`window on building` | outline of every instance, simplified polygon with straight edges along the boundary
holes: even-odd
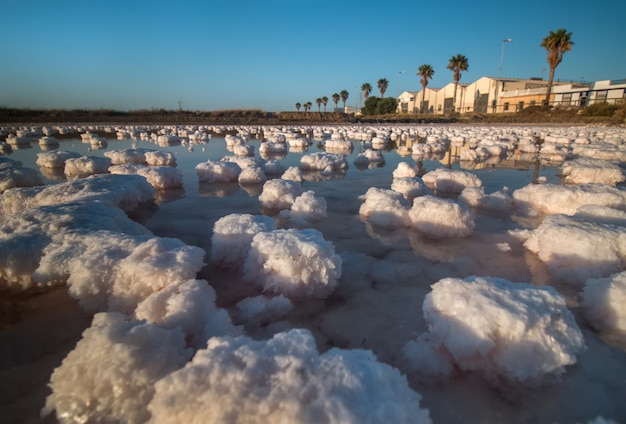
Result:
[[[517,110],[519,111],[523,109],[524,107],[524,101],[520,101],[517,106]]]
[[[408,113],[408,103],[402,103],[401,106],[402,113]]]
[[[530,101],[530,106],[533,107],[531,106],[536,106],[536,102],[537,101],[534,100]]]
[[[604,91],[600,91],[596,92],[596,96],[595,98],[596,102],[606,102],[608,94],[608,90],[602,90]]]
[[[572,97],[572,93],[566,93],[568,94],[563,94],[562,101],[563,104],[567,105],[571,104]]]
[[[508,111],[510,106],[509,102],[505,102],[504,105],[504,111]]]

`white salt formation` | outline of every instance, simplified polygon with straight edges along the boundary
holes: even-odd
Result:
[[[600,331],[613,331],[620,332],[623,339],[626,339],[626,302],[626,270],[605,278],[595,279],[590,279],[586,282],[581,296],[582,298],[581,304],[584,314],[594,327]]]
[[[78,153],[61,150],[52,150],[54,151],[38,153],[37,156],[36,164],[41,167],[50,168],[64,168],[66,160],[72,158],[78,158],[82,156]]]
[[[281,175],[281,179],[294,181],[299,183],[303,181],[304,179],[301,171],[299,167],[291,167],[287,168],[283,174]]]
[[[109,201],[125,211],[132,211],[141,203],[153,201],[155,190],[143,177],[134,175],[113,175],[107,174],[72,181],[49,186],[26,188],[18,188],[7,190],[0,198],[0,210],[7,214],[14,213],[23,209],[38,206],[53,205],[65,202],[84,201]]]
[[[248,254],[253,237],[260,232],[269,232],[276,229],[276,225],[273,219],[267,216],[244,214],[230,214],[219,219],[215,222],[213,232],[211,239],[211,260],[220,265],[226,267],[230,266],[233,267],[241,266]]]
[[[247,167],[240,172],[238,179],[239,184],[262,184],[267,181],[267,177],[263,169],[259,165],[254,167]]]
[[[64,173],[68,179],[73,179],[84,178],[92,175],[108,173],[108,169],[111,165],[111,160],[106,157],[91,156],[91,157],[82,156],[78,158],[68,158],[65,162]]]
[[[208,161],[196,165],[195,170],[198,176],[200,182],[234,182],[238,180],[239,175],[241,172],[241,168],[236,163],[230,162],[216,162]]]
[[[582,207],[573,217],[559,214],[546,217],[540,225],[533,231],[531,237],[523,244],[527,249],[538,255],[539,259],[544,262],[547,268],[553,275],[573,284],[583,284],[588,278],[596,278],[607,277],[614,273],[622,271],[626,258],[626,212],[600,206]]]
[[[146,163],[150,166],[162,166],[177,167],[177,161],[175,155],[171,152],[146,150],[145,153],[145,159]]]
[[[429,195],[414,199],[413,204],[407,215],[409,224],[411,227],[432,238],[459,237],[464,237],[471,234],[475,226],[473,214],[469,210],[452,200],[439,198]]]
[[[277,334],[267,341],[256,341],[247,337],[218,337],[210,339],[206,349],[198,351],[192,360],[183,368],[156,382],[154,397],[148,407],[153,423],[209,422],[229,422],[263,423],[274,422],[313,424],[322,422],[333,423],[430,423],[428,410],[420,408],[421,396],[409,388],[406,378],[394,368],[379,362],[370,351],[332,349],[320,355],[317,350],[312,335],[306,330],[293,330]]]
[[[304,171],[310,170],[311,171],[322,171],[326,173],[332,173],[347,169],[348,165],[347,161],[344,156],[340,154],[324,153],[308,153],[310,154],[303,155],[300,160],[300,169]]]
[[[433,194],[431,189],[424,184],[423,180],[419,177],[394,177],[391,186],[392,190],[402,194],[407,200],[411,201],[415,198],[420,196],[429,195]]]
[[[311,189],[296,198],[290,209],[282,210],[279,214],[279,218],[286,221],[291,225],[303,227],[312,222],[319,221],[327,217],[327,204],[324,198],[316,195]]]
[[[438,168],[425,174],[421,177],[426,184],[438,193],[451,194],[458,194],[468,187],[482,187],[482,181],[475,175],[470,172],[445,168]]]
[[[416,371],[424,375],[447,376],[457,369],[462,372],[476,372],[495,386],[504,383],[534,386],[543,384],[565,372],[565,367],[576,362],[577,356],[585,347],[584,339],[563,297],[550,287],[538,287],[523,283],[515,283],[492,277],[469,277],[465,279],[445,278],[432,285],[432,290],[423,301],[423,314],[429,325],[429,331],[404,346],[404,354]]]
[[[210,337],[219,336],[237,336],[242,334],[241,329],[233,325],[227,312],[223,309],[217,307],[215,303],[216,297],[214,289],[204,280],[192,279],[181,283],[170,285],[161,290],[155,292],[138,304],[135,313],[136,318],[157,324],[161,327],[168,329],[180,328],[185,335],[185,339],[188,345],[195,349],[203,348]]]
[[[414,178],[419,176],[419,170],[417,166],[403,161],[404,162],[399,162],[396,168],[392,173],[393,179],[402,178]]]
[[[458,198],[459,202],[475,208],[501,212],[510,212],[513,207],[513,201],[510,195],[503,191],[499,191],[486,195],[483,187],[478,188],[472,187],[468,187],[462,191]]]
[[[530,184],[513,192],[512,197],[514,205],[520,212],[532,213],[573,215],[579,207],[586,205],[598,205],[624,209],[626,205],[626,191],[622,191],[616,188],[598,184],[569,185],[565,186],[550,184]]]
[[[303,191],[301,185],[295,181],[280,179],[273,179],[267,181],[263,186],[262,192],[259,196],[259,200],[264,207],[277,210],[288,209],[292,206],[298,196],[302,195]]]
[[[146,149],[118,149],[116,150],[110,150],[103,153],[105,157],[110,159],[112,165],[133,164],[146,164]]]
[[[183,185],[183,173],[179,169],[168,166],[148,166],[144,167],[138,168],[136,173],[144,178],[156,189],[168,189],[181,188]]]
[[[372,225],[378,226],[383,228],[392,229],[407,225],[407,217],[409,202],[399,193],[395,191],[381,188],[372,187],[367,190],[366,194],[362,197],[364,201],[360,207],[359,214]]]
[[[253,237],[251,246],[244,264],[244,274],[246,279],[262,287],[265,291],[278,294],[283,294],[292,299],[297,299],[325,297],[334,290],[341,275],[342,260],[335,252],[333,243],[325,240],[319,231],[312,229],[306,229],[300,230],[291,229],[268,232],[260,232]]]
[[[616,164],[607,160],[587,158],[582,158],[564,162],[562,166],[562,174],[563,182],[573,184],[597,183],[607,185],[614,186],[618,183],[622,182],[626,179],[623,174],[621,168]]]
[[[294,306],[292,302],[285,296],[281,294],[277,296],[269,297],[263,295],[245,298],[236,304],[236,314],[239,320],[245,324],[251,326],[259,326],[277,320],[281,318],[292,310]]]
[[[129,321],[126,316],[115,313],[103,313],[94,315],[92,326],[83,332],[83,337],[52,374],[49,385],[52,391],[42,412],[43,417],[55,411],[58,419],[62,422],[72,423],[81,422],[126,422],[139,423],[147,421],[150,417],[147,407],[155,392],[155,382],[183,366],[191,358],[192,350],[185,347],[184,335],[179,328],[165,329],[153,324],[135,320]]]
[[[40,176],[35,170],[24,167],[8,167],[0,169],[0,193],[12,188],[21,187],[31,187],[44,185]]]

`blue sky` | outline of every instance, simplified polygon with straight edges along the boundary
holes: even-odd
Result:
[[[444,1],[261,0],[152,1],[136,0],[0,0],[0,107],[113,109],[126,110],[161,108],[177,110],[181,101],[184,110],[261,109],[268,111],[295,110],[294,103],[311,101],[316,111],[315,99],[345,90],[350,93],[347,105],[356,105],[364,81],[375,87],[380,77],[389,80],[386,96],[397,96],[401,91],[421,89],[416,72],[420,64],[430,64],[436,72],[429,86],[441,87],[452,81],[452,73],[445,68],[450,58],[459,53],[469,58],[469,68],[460,81],[469,83],[483,76],[498,76],[504,38],[514,39],[505,45],[502,76],[516,78],[549,77],[545,50],[539,45],[548,32],[562,27],[573,33],[574,46],[557,69],[555,79],[580,81],[626,78],[626,50],[623,31],[626,1],[608,0]]]

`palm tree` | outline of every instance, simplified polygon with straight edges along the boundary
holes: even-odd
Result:
[[[422,86],[422,99],[420,109],[424,114],[425,90],[428,84],[428,80],[432,79],[434,74],[434,70],[431,65],[423,64],[418,69],[417,75],[421,77],[420,81]]]
[[[384,98],[384,94],[386,91],[388,87],[388,81],[384,78],[378,79],[377,86],[381,94],[381,99]]]
[[[340,95],[336,93],[335,92],[332,96],[331,95],[332,99],[335,104],[335,110],[337,107],[337,105],[340,98]]]
[[[349,92],[345,90],[342,90],[340,93],[341,100],[343,101],[344,107],[344,111],[345,113],[346,102],[348,98],[349,94]]]
[[[315,101],[318,107],[318,112],[320,112],[320,108],[322,101],[322,99],[321,98],[317,98],[316,101]]]
[[[299,111],[301,107],[301,105],[298,101],[295,105],[296,108],[298,112],[299,112]]]
[[[307,112],[311,109],[312,103],[309,101],[304,104],[305,110],[305,112]]]
[[[329,98],[325,96],[321,98],[322,102],[323,106],[324,104],[324,112],[326,112],[326,107],[329,99],[327,99]]]
[[[545,37],[540,45],[547,50],[547,61],[550,67],[550,71],[546,95],[544,104],[549,104],[555,69],[561,63],[564,53],[571,50],[571,49],[574,44],[571,40],[572,33],[563,28],[559,28],[556,32],[550,31],[549,35]]]
[[[367,83],[362,84],[361,89],[363,91],[365,100],[367,100],[372,90],[372,88],[371,84],[366,82]]]
[[[460,80],[462,71],[467,71],[469,67],[468,60],[464,55],[458,54],[452,57],[449,61],[449,63],[446,68],[453,71],[454,89],[452,111],[455,110],[457,89],[458,85],[458,81]]]

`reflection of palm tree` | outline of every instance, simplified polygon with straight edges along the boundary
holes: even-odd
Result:
[[[417,176],[421,178],[427,172],[423,165],[423,163],[420,159],[418,162],[417,160],[417,166],[418,170],[417,172]]]
[[[384,94],[386,91],[388,87],[388,81],[384,78],[382,78],[378,80],[377,85],[381,94],[381,99],[384,98]]]
[[[425,93],[426,86],[428,85],[428,80],[432,79],[434,74],[434,70],[431,65],[423,64],[418,69],[417,75],[421,77],[420,81],[422,86],[422,99],[420,109],[422,113],[424,113]]]
[[[572,32],[568,33],[565,28],[559,28],[556,32],[550,31],[549,35],[545,37],[540,45],[546,49],[548,53],[547,60],[550,67],[550,72],[545,100],[545,104],[549,103],[555,71],[556,67],[561,63],[564,53],[571,50],[571,49],[574,44],[571,40]]]
[[[452,111],[455,110],[457,90],[459,80],[460,80],[462,71],[467,71],[469,66],[467,58],[464,55],[458,54],[450,59],[447,69],[453,71],[454,91],[453,98]]]

